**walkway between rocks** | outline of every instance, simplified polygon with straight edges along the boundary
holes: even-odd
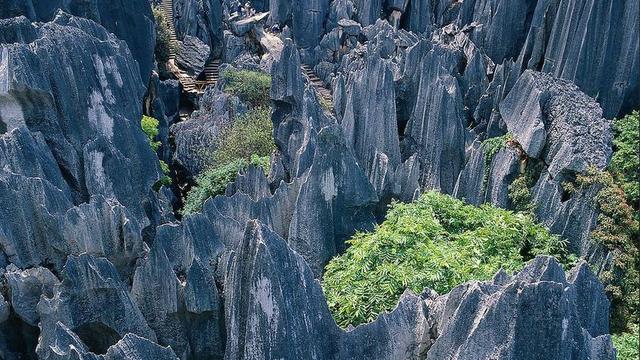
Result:
[[[174,21],[173,0],[163,0],[161,6],[163,12],[169,23],[170,41],[170,51],[168,65],[169,70],[174,74],[182,85],[184,90],[188,93],[196,95],[201,95],[208,85],[215,85],[219,79],[219,73],[220,59],[209,59],[205,65],[204,73],[205,81],[195,79],[177,66],[176,61],[178,45],[178,41],[175,29]]]
[[[308,65],[304,64],[301,67],[306,76],[308,77],[312,85],[320,96],[323,101],[327,106],[329,111],[333,113],[336,111],[333,104],[333,96],[331,91],[324,83],[315,73],[312,67]]]

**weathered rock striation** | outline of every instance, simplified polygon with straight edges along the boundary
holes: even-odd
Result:
[[[100,24],[119,38],[126,42],[134,58],[138,63],[140,77],[145,85],[148,81],[155,63],[153,58],[155,42],[154,18],[151,11],[150,1],[146,0],[116,0],[112,1],[96,0],[87,1],[75,0],[68,1],[56,0],[39,1],[35,0],[5,0],[0,8],[0,19],[11,18],[19,16],[24,16],[33,21],[45,22],[53,20],[57,15],[59,9],[79,17],[90,19]]]

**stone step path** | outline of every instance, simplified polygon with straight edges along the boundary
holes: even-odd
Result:
[[[323,81],[316,75],[312,67],[308,65],[304,64],[301,67],[304,73],[309,79],[311,84],[315,89],[316,91],[328,106],[332,114],[335,110],[333,103],[333,96],[331,90],[327,88]]]
[[[201,95],[208,85],[215,85],[219,79],[219,73],[220,59],[211,59],[206,63],[204,72],[205,76],[205,81],[199,81],[194,78],[181,69],[176,64],[176,60],[179,44],[176,33],[174,23],[173,0],[163,0],[161,4],[161,8],[169,24],[170,40],[170,45],[169,62],[168,67],[182,85],[184,90],[188,93],[197,95]]]

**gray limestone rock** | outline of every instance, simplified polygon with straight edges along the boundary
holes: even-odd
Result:
[[[10,295],[10,300],[13,310],[23,321],[32,326],[38,326],[40,318],[37,310],[37,306],[41,296],[49,297],[53,297],[53,288],[60,283],[55,275],[45,268],[40,267],[29,269],[22,271],[12,265],[7,268],[7,273],[4,275],[8,284]]]
[[[640,29],[636,15],[640,10],[640,4],[636,1],[620,1],[609,3],[576,0],[568,1],[547,0],[538,2],[532,17],[532,23],[518,60],[522,67],[546,72],[556,77],[573,81],[584,93],[595,98],[602,106],[604,117],[609,119],[627,113],[640,106],[640,61],[638,36]],[[582,47],[583,43],[591,45]]]
[[[139,66],[139,74],[143,83],[147,83],[153,67],[155,42],[154,19],[149,0],[116,0],[112,1],[94,0],[87,1],[79,0],[49,0],[45,1],[23,0],[4,0],[0,9],[0,19],[16,17],[22,15],[32,21],[47,22],[55,18],[59,9],[79,17],[90,19],[100,24],[117,37],[125,41]],[[15,41],[6,41],[10,43]]]
[[[579,90],[575,85],[569,82],[555,79],[544,73],[525,71],[518,80],[509,94],[500,104],[500,111],[509,131],[530,157],[541,159],[548,165],[551,177],[560,179],[568,173],[585,172],[590,165],[603,170],[611,155],[611,122],[602,118],[602,112],[598,104]]]
[[[155,342],[157,337],[145,320],[142,313],[129,293],[126,285],[121,280],[116,270],[108,260],[86,255],[69,256],[63,272],[63,282],[53,287],[53,297],[42,297],[37,309],[41,319],[40,327],[43,335],[39,339],[37,351],[39,357],[47,358],[56,352],[57,333],[56,328],[61,323],[73,331],[92,352],[104,353],[114,344],[127,334],[132,333]]]
[[[197,38],[210,48],[214,58],[218,58],[224,53],[223,41],[222,0],[174,0],[173,3],[174,19],[173,19],[178,39],[185,41],[188,36]]]
[[[440,297],[432,302],[430,307],[436,314],[438,337],[427,353],[427,359],[438,359],[451,356],[460,359],[495,358],[506,359],[549,359],[562,358],[585,359],[615,359],[615,353],[606,326],[589,320],[592,316],[601,319],[608,319],[608,303],[602,287],[584,263],[573,269],[568,280],[560,266],[553,258],[539,257],[529,263],[525,269],[508,280],[504,279],[493,282],[471,282],[455,288],[448,294]],[[595,297],[583,298],[584,288],[591,288]]]
[[[206,61],[210,58],[210,47],[199,39],[187,34],[180,43],[176,59],[177,65],[193,77],[198,77],[203,72]]]

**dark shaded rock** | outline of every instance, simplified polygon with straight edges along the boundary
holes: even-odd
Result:
[[[210,47],[196,37],[186,35],[180,44],[176,59],[178,66],[187,72],[191,76],[196,77],[200,75],[204,69],[205,64],[210,56]]]
[[[212,272],[208,267],[202,265],[198,259],[194,260],[184,278],[184,272],[180,280],[176,275],[163,248],[165,244],[158,242],[152,249],[148,257],[139,266],[134,277],[131,293],[158,338],[158,343],[169,346],[182,358],[205,359],[220,359],[224,356],[219,323],[222,316],[220,302]]]
[[[363,26],[367,26],[375,23],[381,17],[383,6],[383,0],[355,0],[354,3],[356,10],[356,18]]]
[[[112,1],[92,0],[88,1],[78,0],[65,1],[61,0],[40,1],[26,0],[4,0],[0,10],[0,18],[9,18],[22,15],[33,21],[45,22],[53,20],[56,16],[59,8],[76,16],[93,20],[103,26],[117,37],[125,41],[138,64],[140,77],[143,83],[146,84],[153,68],[155,41],[154,19],[149,0],[118,0]],[[19,42],[31,43],[31,41],[23,40]]]
[[[190,36],[200,39],[206,45],[210,47],[213,58],[220,58],[224,51],[223,43],[223,28],[222,19],[223,13],[221,0],[173,0],[173,7],[175,17],[174,21],[177,38],[184,41]]]
[[[355,6],[351,0],[333,0],[330,5],[326,28],[328,30],[336,28],[341,21],[346,20],[350,20],[353,18],[355,11]]]
[[[422,33],[435,23],[434,1],[430,0],[413,0],[409,2],[408,8],[405,13],[403,18],[406,28],[410,31],[417,33]]]
[[[294,0],[291,5],[292,19],[292,36],[299,48],[304,49],[303,54],[313,50],[319,43],[325,32],[325,23],[329,10],[329,0]],[[304,55],[305,63],[315,63],[311,61]]]
[[[179,115],[180,99],[180,86],[178,81],[172,79],[160,80],[159,75],[153,72],[145,98],[144,107],[144,113],[156,118],[159,122],[157,139],[161,142],[161,147],[158,151],[159,158],[169,164],[171,160],[172,151],[169,142],[169,128],[177,119]]]
[[[54,287],[52,298],[41,298],[38,309],[41,319],[40,327],[42,331],[37,350],[39,358],[49,358],[54,353],[58,338],[56,329],[61,322],[73,331],[92,352],[104,352],[129,332],[153,341],[157,340],[155,334],[147,324],[142,314],[113,266],[108,260],[87,255],[69,256],[63,272],[63,281]]]

